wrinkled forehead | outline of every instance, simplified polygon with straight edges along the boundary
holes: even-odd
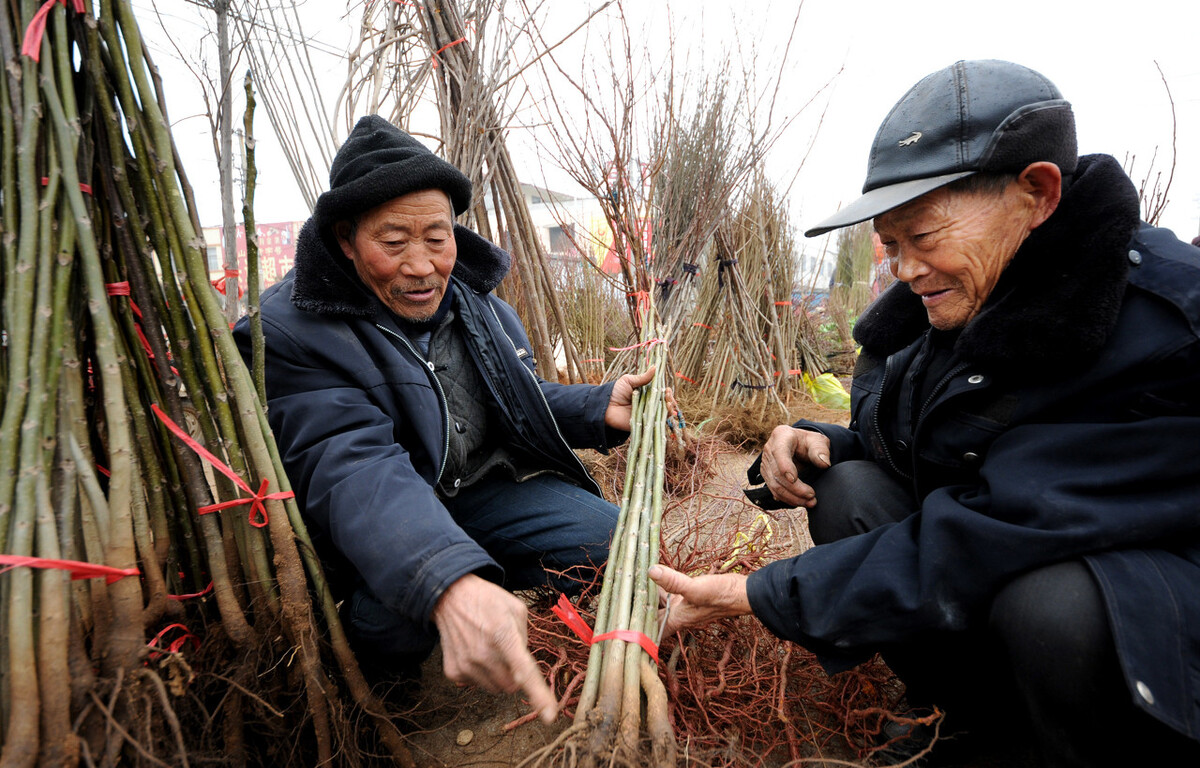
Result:
[[[909,228],[927,222],[944,219],[951,217],[959,197],[955,192],[940,188],[923,195],[905,204],[877,216],[872,220],[876,232]]]

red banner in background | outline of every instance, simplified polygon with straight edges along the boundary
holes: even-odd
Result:
[[[256,225],[260,270],[264,288],[278,282],[294,265],[296,239],[303,222],[282,222]],[[237,243],[239,272],[246,276],[246,244],[244,227],[239,226]]]
[[[294,264],[296,240],[304,221],[261,223],[256,225],[257,240],[262,287],[266,288],[282,279]],[[204,232],[207,248],[217,248],[218,257],[214,263],[213,257],[209,258],[210,278],[216,281],[225,274],[224,268],[222,233],[221,227],[204,227]],[[239,281],[239,291],[244,291],[247,272],[247,252],[244,225],[238,225],[236,243]]]

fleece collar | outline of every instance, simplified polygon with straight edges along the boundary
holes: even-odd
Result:
[[[1069,369],[1096,356],[1116,325],[1128,274],[1128,244],[1139,223],[1139,205],[1136,189],[1117,162],[1108,155],[1081,156],[1076,174],[1054,214],[1025,240],[978,315],[964,328],[954,348],[965,360],[994,366],[1037,365],[1044,371]],[[930,327],[920,299],[903,283],[896,283],[885,291],[860,317],[853,335],[869,355],[884,357],[908,346]]]
[[[329,227],[319,229],[314,216],[305,223],[297,238],[292,302],[298,309],[323,314],[336,314],[363,317],[373,317],[379,305],[372,291],[363,284],[349,259],[345,257]],[[454,230],[457,252],[456,262],[452,274],[476,292],[487,293],[494,289],[508,272],[511,262],[509,254],[469,229],[456,224]]]

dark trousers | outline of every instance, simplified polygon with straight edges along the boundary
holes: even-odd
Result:
[[[933,756],[959,753],[965,760],[982,742],[1031,743],[1038,762],[1045,766],[1143,766],[1200,765],[1200,745],[1136,707],[1121,670],[1100,589],[1082,560],[1070,560],[1021,574],[1001,590],[970,631],[931,633],[906,644],[880,649],[885,661],[907,686],[908,703],[916,708],[937,706],[947,713],[942,730],[962,734],[935,747]],[[817,544],[850,536],[903,519],[917,509],[912,496],[872,461],[852,461],[834,465],[814,482],[818,503],[809,513],[810,533]]]
[[[453,498],[444,502],[455,521],[504,568],[503,586],[511,590],[547,586],[573,595],[584,585],[598,579],[598,570],[605,564],[619,509],[615,505],[553,475],[542,474],[519,484],[511,479],[495,477],[463,489]],[[363,584],[342,605],[342,616],[349,638],[365,671],[377,678],[410,677],[436,645],[437,635],[430,623],[414,621],[389,609]]]

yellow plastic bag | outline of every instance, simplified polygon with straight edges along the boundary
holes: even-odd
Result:
[[[804,373],[802,379],[807,390],[816,402],[827,407],[848,410],[850,406],[850,396],[837,378],[831,373],[820,374],[814,379],[809,373]]]

